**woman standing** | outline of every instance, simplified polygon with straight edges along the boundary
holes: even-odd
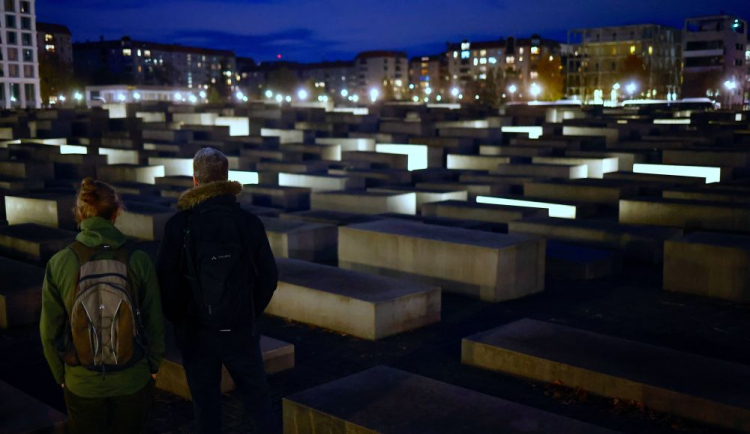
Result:
[[[155,378],[164,355],[164,331],[158,283],[152,262],[144,252],[131,248],[124,235],[113,225],[124,207],[113,187],[87,177],[82,183],[74,211],[81,230],[74,244],[53,256],[47,265],[43,289],[40,329],[44,353],[55,379],[63,388],[69,415],[69,425],[74,434],[124,433],[135,434],[145,432],[145,424],[152,405]]]

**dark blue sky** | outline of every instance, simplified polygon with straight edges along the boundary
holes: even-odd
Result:
[[[139,39],[234,50],[239,55],[252,57],[258,60],[271,60],[280,52],[286,59],[306,62],[352,58],[357,52],[374,49],[392,49],[407,50],[410,56],[444,51],[445,42],[466,39],[494,39],[504,36],[526,37],[533,33],[564,41],[567,29],[574,28],[649,22],[681,27],[685,17],[726,12],[750,18],[750,0],[455,0],[111,0],[37,0],[38,20],[66,24],[71,29],[75,41],[95,40],[102,36],[111,39],[127,35]]]

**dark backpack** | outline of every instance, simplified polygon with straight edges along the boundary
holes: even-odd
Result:
[[[60,350],[66,363],[72,366],[82,366],[90,370],[100,372],[119,371],[134,365],[145,356],[145,335],[140,315],[138,288],[133,284],[129,270],[129,260],[132,250],[127,244],[115,249],[109,246],[89,247],[79,242],[75,242],[69,248],[75,253],[79,263],[79,269],[71,312]]]
[[[218,330],[225,330],[252,324],[254,320],[253,291],[256,273],[248,243],[248,223],[238,204],[230,205],[205,205],[193,211],[189,218],[183,246],[185,259],[186,277],[190,284],[193,295],[195,308],[201,327]]]

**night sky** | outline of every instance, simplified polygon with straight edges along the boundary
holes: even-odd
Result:
[[[378,49],[406,50],[410,56],[443,52],[447,41],[496,39],[502,36],[528,37],[532,33],[563,41],[569,28],[643,23],[647,22],[682,27],[685,17],[727,12],[750,19],[750,0],[590,0],[378,0],[374,1],[356,0],[37,0],[37,20],[68,25],[75,41],[97,40],[101,36],[112,40],[127,34],[135,39],[234,50],[238,56],[248,56],[260,61],[275,59],[280,52],[285,60],[308,62],[326,60],[349,60],[359,51]]]

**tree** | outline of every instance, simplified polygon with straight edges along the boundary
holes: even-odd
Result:
[[[298,74],[287,67],[283,67],[270,72],[268,76],[268,87],[276,93],[282,93],[290,96],[296,89],[299,86],[300,82]]]
[[[618,80],[623,87],[630,83],[635,84],[637,89],[641,91],[650,87],[649,78],[649,74],[646,66],[642,58],[635,54],[629,54],[624,60],[618,74]]]
[[[223,98],[219,91],[217,90],[216,86],[211,86],[208,91],[207,99],[210,104],[220,104],[226,102],[226,98]]]
[[[39,68],[40,94],[43,104],[48,105],[51,97],[56,95],[68,93],[75,88],[76,80],[74,79],[72,67],[61,60],[59,56],[55,54],[44,52],[39,57]]]
[[[498,83],[498,78],[496,72],[493,70],[489,70],[483,83],[481,83],[481,87],[479,93],[480,101],[494,107],[498,106],[500,99],[500,93]]]
[[[538,81],[541,88],[541,93],[539,99],[545,101],[558,101],[564,97],[564,93],[565,79],[562,73],[561,57],[557,56],[552,56],[548,57],[542,56],[537,67]]]

